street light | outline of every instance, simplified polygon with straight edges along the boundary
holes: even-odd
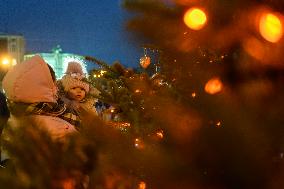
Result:
[[[8,69],[17,64],[17,62],[15,58],[12,58],[8,56],[2,56],[0,59],[0,67],[5,70]]]

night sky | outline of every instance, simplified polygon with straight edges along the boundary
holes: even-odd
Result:
[[[53,47],[60,45],[63,51],[67,53],[73,53],[81,55],[88,55],[93,56],[108,63],[112,63],[117,60],[128,67],[136,67],[139,63],[139,58],[143,52],[140,46],[129,40],[129,34],[125,29],[125,22],[129,14],[121,6],[121,0],[0,0],[0,10],[1,14],[0,21],[0,32],[8,34],[22,34],[26,40],[26,49],[27,53],[44,52],[50,52]]]

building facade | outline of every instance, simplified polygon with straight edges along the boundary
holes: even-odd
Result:
[[[52,49],[51,53],[42,53],[28,54],[24,56],[24,60],[25,60],[37,54],[38,55],[39,55],[52,67],[55,72],[57,79],[61,79],[64,74],[67,68],[68,62],[75,61],[81,64],[84,73],[87,74],[86,65],[84,61],[84,57],[79,55],[68,53],[62,53],[62,50],[59,45],[58,46]]]
[[[0,32],[0,59],[2,64],[5,65],[9,66],[14,65],[22,61],[23,61],[25,52],[25,40],[23,36],[21,35],[17,35],[1,34]]]

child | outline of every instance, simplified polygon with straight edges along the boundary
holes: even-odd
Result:
[[[68,105],[66,106],[74,110],[74,112],[79,112],[79,109],[82,108],[88,111],[97,115],[97,113],[94,105],[97,100],[97,96],[99,95],[99,91],[95,88],[90,85],[85,77],[80,64],[76,62],[69,62],[67,68],[66,73],[62,78],[62,79],[57,82],[60,93],[60,98]]]

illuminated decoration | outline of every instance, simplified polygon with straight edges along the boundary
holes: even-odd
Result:
[[[205,87],[205,91],[210,94],[212,95],[218,93],[222,90],[223,86],[222,81],[218,78],[214,78],[210,79],[206,84]]]
[[[140,65],[145,69],[149,66],[151,61],[150,57],[146,56],[144,56],[140,58]]]
[[[207,21],[207,18],[205,12],[198,8],[191,8],[185,12],[183,19],[185,24],[190,28],[194,30],[199,30],[203,28]]]
[[[192,98],[195,98],[196,97],[196,93],[194,92],[191,94]]]
[[[164,137],[164,133],[163,130],[158,131],[156,132],[156,136],[161,139]]]
[[[75,62],[79,63],[82,67],[83,73],[87,74],[86,66],[84,60],[84,58],[82,57],[77,56],[73,55],[73,56],[72,55],[64,57],[63,62],[63,70],[66,71],[67,69],[68,63],[71,62]]]
[[[150,64],[151,63],[151,59],[148,55],[147,57],[147,48],[144,48],[144,56],[140,58],[140,64],[142,67],[142,68],[146,69]]]
[[[134,142],[134,146],[138,149],[143,149],[144,147],[144,143],[141,139],[137,138],[136,138]]]
[[[62,50],[58,44],[55,48],[53,48],[51,53],[42,53],[28,54],[24,56],[24,60],[28,59],[36,55],[40,55],[53,69],[55,72],[57,80],[58,79],[62,78],[66,70],[69,61],[75,61],[81,64],[83,72],[83,73],[87,74],[86,65],[84,61],[84,56],[68,53],[62,53]]]
[[[140,93],[143,92],[139,89],[136,89],[135,92],[136,93]]]
[[[15,66],[17,64],[17,60],[13,58],[12,61],[12,66]]]
[[[150,77],[152,78],[150,78],[154,86],[159,87],[164,85],[168,85],[168,84],[165,80],[165,76],[159,73],[155,73],[155,74]]]
[[[120,130],[121,131],[127,131],[131,126],[131,124],[127,122],[112,121],[109,121],[106,123],[107,125]]]
[[[7,69],[8,69],[13,66],[15,65],[16,61],[16,59],[12,58],[9,57],[9,56],[5,56],[1,58],[1,63],[0,63],[2,68]]]
[[[216,124],[217,129],[218,128],[221,127],[221,122],[219,120]]]
[[[3,58],[2,61],[3,66],[4,65],[8,65],[10,62],[11,61],[7,58]]]
[[[15,64],[15,62],[18,63],[23,61],[24,59],[25,47],[25,38],[21,35],[13,35],[2,33],[0,31],[0,51],[1,56],[5,56],[9,57],[9,63],[5,65],[10,66],[16,65]],[[1,62],[0,64],[3,64],[2,59],[4,57],[1,57]],[[15,61],[12,60],[15,59]]]
[[[103,70],[98,71],[100,72],[95,72],[97,73],[93,75],[94,78],[98,78],[102,77],[106,72],[107,74],[107,71]]]
[[[142,182],[139,182],[138,187],[138,189],[146,189],[146,183],[144,181],[140,181]]]
[[[270,42],[274,43],[278,42],[281,38],[283,34],[283,27],[280,18],[274,14],[270,13],[263,13],[260,18],[259,23],[259,31],[263,38]]]

